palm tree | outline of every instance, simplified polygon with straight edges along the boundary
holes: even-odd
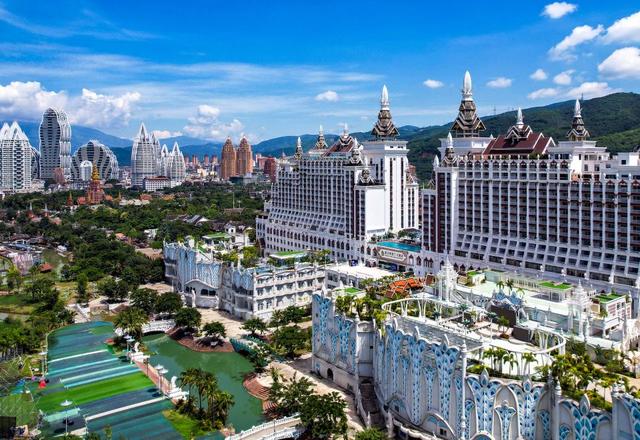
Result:
[[[488,359],[490,359],[491,367],[492,370],[495,370],[495,363],[496,349],[492,348],[486,349],[483,353],[482,357]]]
[[[509,289],[510,294],[513,290],[514,285],[514,281],[511,279],[507,279],[507,280],[505,284]]]
[[[526,352],[524,353],[523,353],[521,358],[524,363],[524,369],[526,370],[526,374],[529,375],[530,373],[530,364],[537,360],[534,354],[530,352]]]
[[[140,309],[134,307],[130,307],[122,311],[115,317],[114,326],[122,330],[126,333],[132,334],[138,340],[142,333],[142,326],[148,322],[148,317],[146,313]]]
[[[233,395],[225,391],[218,391],[214,396],[215,411],[212,412],[215,414],[214,421],[218,420],[224,423],[228,416],[229,412],[231,408],[235,403]]]
[[[189,392],[189,398],[191,398],[191,389],[196,383],[198,379],[198,374],[199,370],[195,368],[188,368],[180,373],[179,380],[181,386],[186,386]]]
[[[502,291],[505,285],[504,281],[500,280],[496,283],[496,284],[500,291]]]
[[[513,368],[518,366],[518,362],[516,360],[514,353],[505,351],[503,359],[502,358],[503,363],[509,364],[510,368],[510,374],[513,369]]]

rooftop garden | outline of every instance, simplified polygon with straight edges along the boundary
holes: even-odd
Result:
[[[599,301],[601,303],[605,303],[613,301],[623,297],[624,295],[619,294],[615,293],[611,293],[605,294],[601,294],[596,297]]]
[[[555,283],[551,281],[544,281],[539,284],[542,287],[554,289],[563,290],[569,289],[573,287],[573,285],[568,283],[560,282],[562,283]]]
[[[204,239],[215,240],[227,240],[231,238],[231,236],[225,232],[217,232],[203,236]]]

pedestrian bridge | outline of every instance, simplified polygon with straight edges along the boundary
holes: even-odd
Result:
[[[144,334],[161,332],[165,332],[165,333],[175,327],[175,321],[171,319],[169,320],[161,320],[151,321],[146,324],[142,325],[142,333]],[[123,330],[118,328],[115,331],[116,335],[121,336],[123,335]]]
[[[301,434],[303,430],[299,416],[295,415],[275,420],[258,425],[234,435],[227,437],[226,440],[266,440],[297,439]]]

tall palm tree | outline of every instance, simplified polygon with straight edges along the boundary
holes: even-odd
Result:
[[[510,374],[513,368],[518,366],[518,362],[516,361],[514,353],[505,351],[502,361],[505,364],[509,364],[510,368]]]
[[[181,386],[186,386],[189,392],[189,398],[191,398],[191,391],[192,387],[196,384],[198,377],[198,369],[194,368],[188,368],[180,373],[179,380]]]
[[[142,334],[142,326],[148,322],[148,317],[146,313],[140,309],[134,307],[130,307],[122,311],[115,317],[114,326],[133,336],[138,340]]]
[[[524,363],[524,371],[525,369],[527,375],[531,374],[530,373],[530,369],[531,363],[535,362],[536,358],[534,354],[530,352],[526,352],[522,354],[522,360]]]
[[[231,408],[235,403],[233,395],[225,391],[218,391],[215,395],[214,400],[215,398],[215,419],[225,423],[228,416]]]
[[[509,288],[510,294],[513,290],[514,284],[514,281],[511,279],[507,279],[506,283],[504,284]]]

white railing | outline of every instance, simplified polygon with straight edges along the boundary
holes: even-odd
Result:
[[[249,429],[233,435],[226,438],[226,440],[237,440],[253,438],[258,439],[267,439],[274,440],[288,437],[279,437],[280,433],[290,436],[297,431],[297,426],[300,422],[299,414],[296,414],[291,416],[264,423],[253,427]],[[284,427],[280,431],[277,430],[278,427]],[[261,433],[265,434],[261,436],[257,436]]]

